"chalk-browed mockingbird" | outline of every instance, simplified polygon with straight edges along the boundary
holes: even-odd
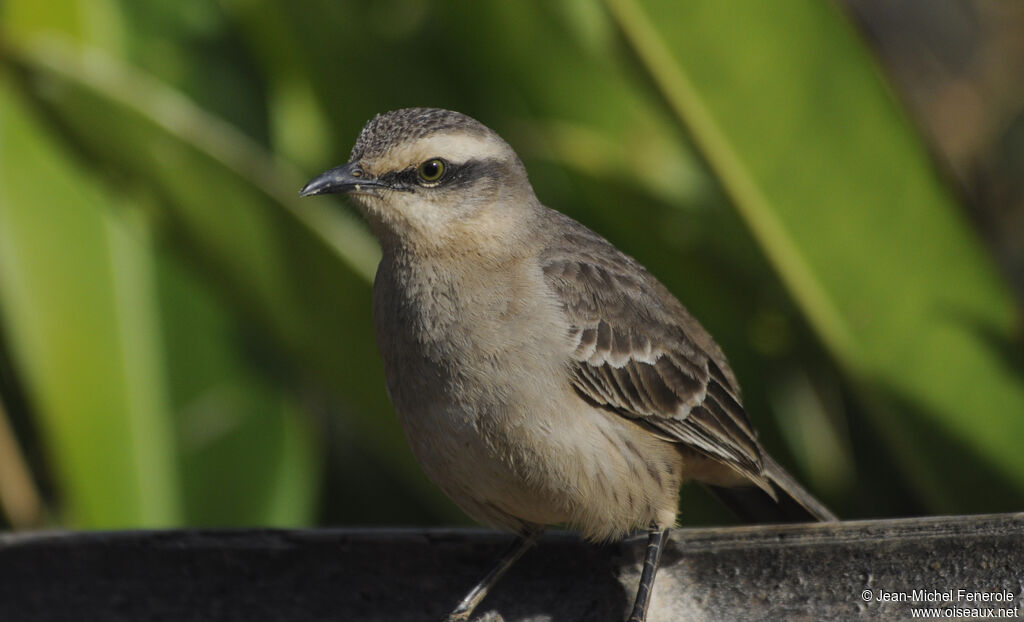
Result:
[[[834,520],[834,516],[768,456],[759,443],[741,403],[737,382],[720,348],[676,298],[641,265],[588,228],[539,203],[517,154],[494,132],[465,114],[415,107],[378,115],[363,128],[347,164],[320,174],[302,189],[301,195],[347,193],[362,212],[384,249],[372,295],[377,342],[385,365],[388,391],[415,456],[432,480],[475,520],[516,532],[521,537],[490,574],[468,594],[449,619],[466,620],[490,587],[548,525],[567,524],[592,540],[616,539],[642,528],[651,530],[645,563],[630,620],[644,621],[663,542],[676,521],[679,487],[686,479],[705,483],[742,514],[761,521]]]

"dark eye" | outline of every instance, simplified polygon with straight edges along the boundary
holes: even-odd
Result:
[[[440,159],[435,158],[426,161],[419,165],[417,169],[417,174],[421,181],[428,183],[433,183],[437,182],[444,176],[447,167],[444,161]]]

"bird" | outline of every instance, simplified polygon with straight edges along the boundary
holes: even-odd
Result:
[[[740,515],[759,522],[833,521],[838,519],[766,453],[743,407],[738,383],[720,347],[677,298],[640,263],[579,222],[540,203],[517,152],[497,133],[467,114],[436,108],[406,108],[375,115],[358,134],[348,162],[318,175],[302,188],[299,195],[347,194],[383,248],[373,285],[373,314],[377,346],[384,365],[387,391],[413,454],[430,479],[472,519],[519,536],[493,568],[452,611],[447,621],[466,620],[503,574],[552,525],[566,526],[592,541],[611,541],[645,530],[649,538],[629,622],[645,621],[662,549],[677,519],[680,486],[687,480],[705,484]]]

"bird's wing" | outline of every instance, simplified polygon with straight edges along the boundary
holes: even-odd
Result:
[[[729,465],[763,488],[770,489],[762,476],[763,462],[760,447],[740,400],[738,387],[721,351],[708,334],[666,288],[633,259],[626,256],[602,238],[574,222],[572,232],[560,235],[542,256],[542,268],[546,281],[568,316],[572,349],[570,353],[571,382],[582,399],[641,423],[666,440],[682,443],[699,453]]]

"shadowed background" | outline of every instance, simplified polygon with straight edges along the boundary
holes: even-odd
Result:
[[[1011,3],[859,0],[758,2],[632,0],[509,3],[301,0],[5,1],[0,11],[0,526],[96,528],[191,525],[456,524],[467,521],[415,466],[389,405],[372,336],[369,295],[378,249],[363,224],[342,201],[297,198],[297,191],[312,175],[344,162],[361,126],[377,112],[410,105],[459,109],[498,131],[523,156],[540,199],[598,231],[651,268],[723,345],[742,385],[748,410],[770,451],[844,518],[1016,510],[1024,504],[1024,390],[1020,304],[1024,287],[1024,45],[1024,11]],[[683,524],[729,521],[698,489],[683,497]]]

